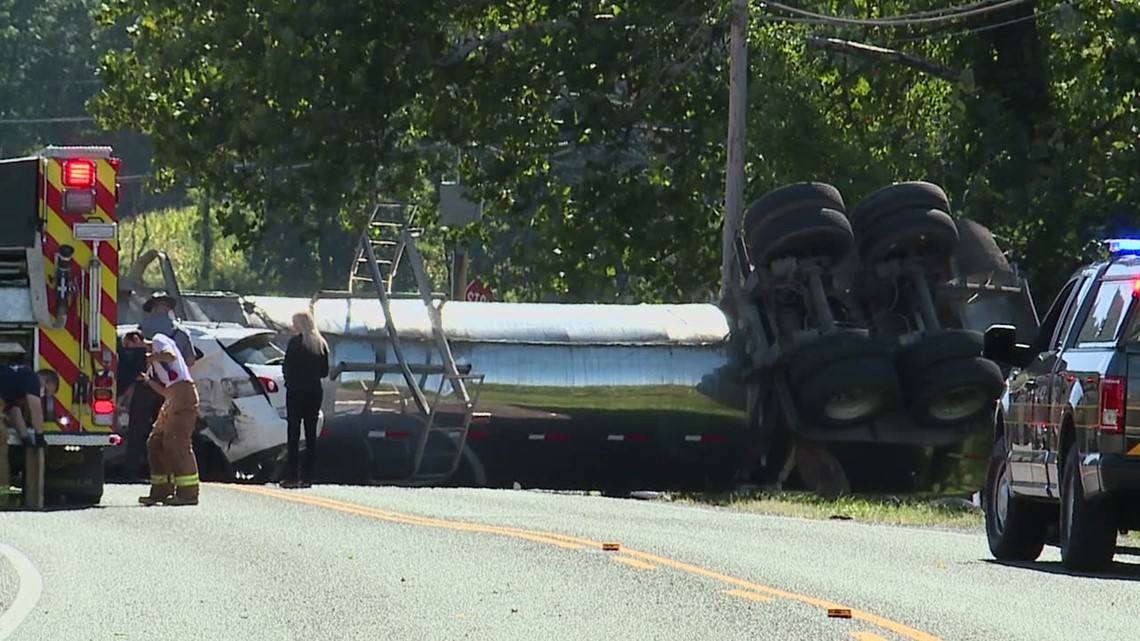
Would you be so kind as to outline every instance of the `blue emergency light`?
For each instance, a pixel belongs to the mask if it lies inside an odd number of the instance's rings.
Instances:
[[[1104,241],[1108,244],[1110,252],[1115,255],[1140,255],[1140,238],[1123,238],[1119,239],[1111,239]]]

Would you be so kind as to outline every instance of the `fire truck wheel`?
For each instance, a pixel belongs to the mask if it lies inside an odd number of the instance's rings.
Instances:
[[[853,241],[850,225],[843,214],[844,203],[837,189],[828,184],[807,182],[789,185],[768,193],[751,205],[744,218],[744,231],[750,257],[754,265],[767,265],[776,260],[790,256],[804,256],[839,259],[849,251]]]
[[[879,217],[876,224],[868,226],[858,234],[857,246],[861,260],[866,264],[871,265],[913,253],[921,256],[947,260],[954,252],[959,239],[956,225],[950,215],[936,209],[910,209]]]
[[[906,395],[909,409],[917,422],[936,427],[948,427],[974,420],[995,411],[995,402],[1001,395],[1005,386],[1001,371],[997,364],[981,357],[966,357],[943,361],[930,367],[919,377],[907,379]]]
[[[974,330],[952,329],[924,336],[920,341],[901,350],[895,358],[901,377],[906,380],[914,380],[923,376],[929,368],[944,361],[957,358],[982,356],[983,350],[983,334]]]
[[[920,181],[909,181],[886,186],[866,196],[850,211],[849,216],[853,229],[858,236],[881,220],[901,211],[921,209],[926,210],[950,211],[948,199],[943,189],[932,183]]]
[[[790,385],[794,388],[798,388],[805,378],[823,366],[837,361],[864,357],[881,358],[888,352],[885,343],[875,337],[870,336],[868,330],[858,329],[844,329],[832,334],[827,334],[812,342],[802,346],[793,353],[788,366],[787,377]]]
[[[802,383],[796,388],[797,410],[803,420],[809,424],[838,429],[866,423],[893,406],[899,397],[899,381],[890,361],[881,356],[854,358],[832,362],[823,366],[804,378]]]

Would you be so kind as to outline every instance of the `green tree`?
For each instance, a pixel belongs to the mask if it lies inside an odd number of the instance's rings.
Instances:
[[[153,137],[160,166],[229,195],[237,205],[221,218],[226,231],[251,245],[270,221],[316,233],[319,219],[304,214],[301,202],[357,225],[376,192],[411,198],[431,206],[430,181],[444,175],[459,177],[488,207],[484,224],[452,233],[483,245],[479,275],[513,297],[573,300],[680,300],[711,297],[718,281],[727,92],[726,1],[708,0],[618,4],[597,0],[320,2],[308,4],[256,2],[240,12],[218,1],[119,0],[109,5],[103,20],[128,26],[132,45],[104,60],[105,87],[93,106],[107,126],[135,126]],[[955,20],[925,14],[922,23],[852,23],[943,8],[941,2],[804,2],[814,17],[765,7],[754,16],[750,33],[748,200],[787,182],[822,179],[840,186],[850,203],[890,181],[924,179],[944,185],[959,212],[993,226],[1046,295],[1121,205],[1137,198],[1135,149],[1138,9],[1130,5],[1032,1]]]

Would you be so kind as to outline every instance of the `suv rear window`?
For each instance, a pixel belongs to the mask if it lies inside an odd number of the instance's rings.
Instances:
[[[270,336],[262,334],[249,337],[236,342],[227,349],[233,358],[241,363],[249,365],[277,365],[283,363],[285,353],[271,341]]]
[[[1104,281],[1099,285],[1094,303],[1080,331],[1077,344],[1114,342],[1134,294],[1134,284],[1132,279],[1122,280]]]

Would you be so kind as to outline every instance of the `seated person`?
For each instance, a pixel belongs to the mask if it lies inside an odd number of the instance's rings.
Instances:
[[[6,367],[0,367],[0,404],[8,420],[13,424],[20,439],[28,448],[43,444],[44,416],[40,396],[41,386],[44,382],[41,376],[26,366],[17,365]],[[28,410],[34,432],[29,432],[23,413],[24,409]]]

